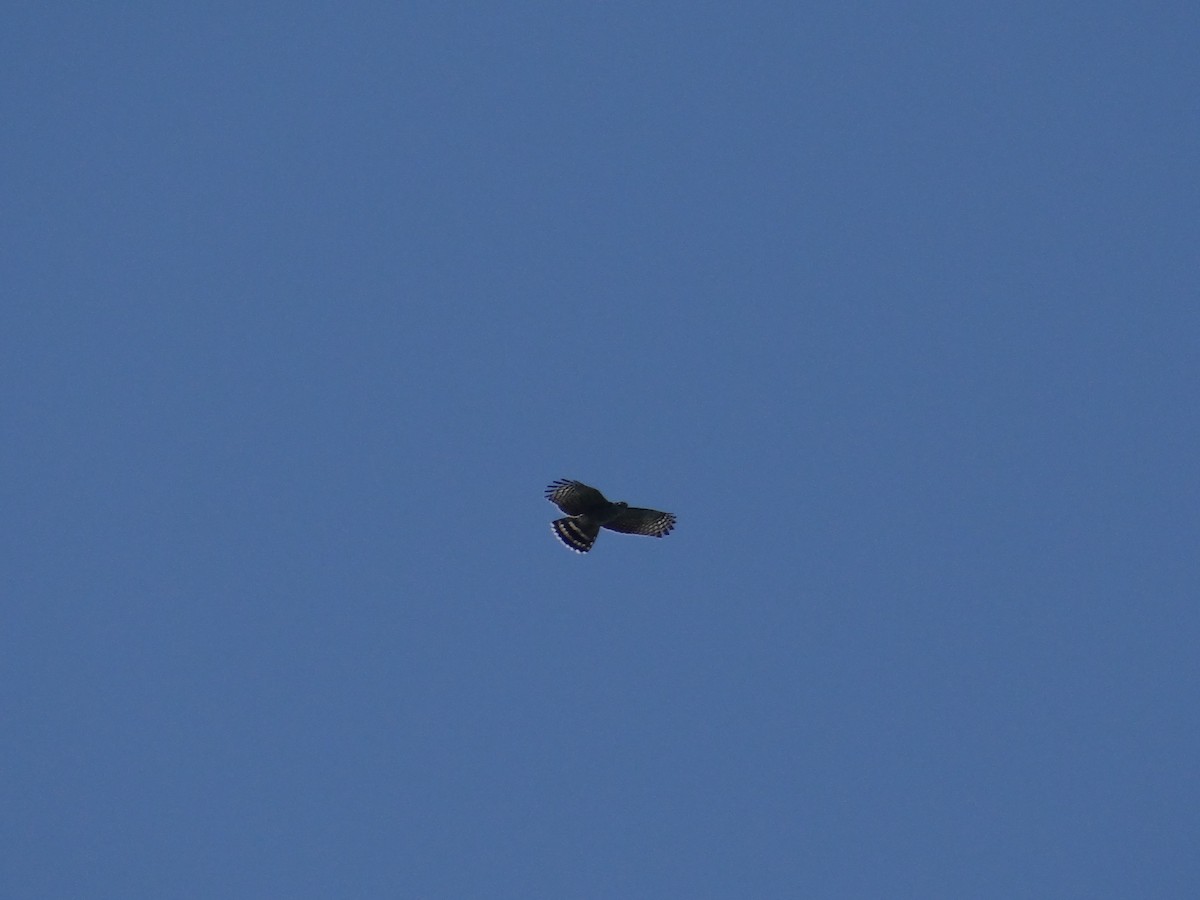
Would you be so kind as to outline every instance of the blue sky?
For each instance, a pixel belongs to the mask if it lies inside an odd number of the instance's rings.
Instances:
[[[4,505],[0,893],[12,898],[391,897],[1194,897],[1200,889],[1200,662],[1197,388],[1200,104],[1194,4],[396,3],[133,4],[10,4],[0,34],[5,191],[0,234]],[[604,533],[591,555],[575,556],[552,539],[543,486],[563,476],[680,517],[663,541]]]

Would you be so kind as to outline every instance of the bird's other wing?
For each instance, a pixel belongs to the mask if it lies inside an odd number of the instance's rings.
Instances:
[[[557,505],[566,515],[579,515],[607,504],[605,497],[596,489],[574,480],[560,479],[549,485],[545,491],[546,498]]]
[[[677,521],[673,514],[650,509],[630,507],[609,522],[605,523],[604,527],[622,533],[662,537],[671,532]]]

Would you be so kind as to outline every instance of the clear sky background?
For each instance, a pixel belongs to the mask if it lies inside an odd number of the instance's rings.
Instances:
[[[1200,337],[1200,8],[1194,3],[435,3],[7,4],[0,30],[3,595],[0,658],[0,896],[15,898],[1197,897],[1200,892],[1200,641],[1198,341]],[[563,476],[680,517],[663,541],[603,533],[591,555],[573,555],[551,537],[544,485]]]

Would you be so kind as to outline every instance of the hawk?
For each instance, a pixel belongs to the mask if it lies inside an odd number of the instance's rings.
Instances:
[[[602,527],[622,533],[662,537],[669,533],[676,524],[676,517],[672,514],[650,509],[631,507],[625,502],[610,502],[596,489],[577,481],[561,479],[549,485],[545,491],[546,498],[558,506],[567,516],[551,522],[552,531],[569,549],[584,554],[591,549]]]

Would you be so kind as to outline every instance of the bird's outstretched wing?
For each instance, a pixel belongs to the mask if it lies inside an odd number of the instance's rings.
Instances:
[[[549,485],[545,491],[546,498],[557,505],[565,513],[571,516],[580,515],[607,505],[608,500],[596,489],[575,480],[560,479]]]
[[[604,525],[604,527],[621,533],[661,537],[669,534],[676,524],[676,518],[673,514],[650,509],[630,507]]]

